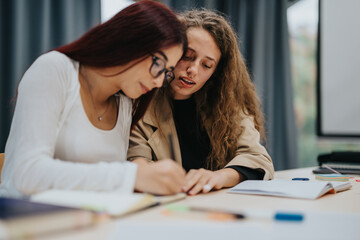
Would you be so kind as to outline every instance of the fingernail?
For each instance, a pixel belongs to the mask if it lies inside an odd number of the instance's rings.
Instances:
[[[211,186],[207,184],[203,186],[203,191],[205,192],[209,192],[211,190]]]

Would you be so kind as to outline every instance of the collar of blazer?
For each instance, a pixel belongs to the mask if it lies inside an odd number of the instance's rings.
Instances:
[[[151,147],[158,159],[169,158],[171,157],[170,149],[167,136],[172,133],[173,139],[175,158],[175,160],[181,164],[181,152],[175,125],[169,101],[166,96],[155,96],[143,118],[143,124],[151,126],[153,131],[151,135],[148,140],[148,143]]]
[[[156,95],[152,101],[150,105],[143,118],[143,122],[157,128],[161,125],[161,128],[164,128],[163,124],[168,125],[166,124],[175,121],[173,120],[172,111],[170,105],[169,100],[166,96],[162,96]],[[157,117],[158,119],[155,118]]]

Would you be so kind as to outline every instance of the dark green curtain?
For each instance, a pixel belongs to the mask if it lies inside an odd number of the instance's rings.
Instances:
[[[54,48],[70,42],[78,38],[89,29],[101,21],[100,14],[100,0],[1,0],[0,5],[0,101],[0,152],[3,152],[10,127],[14,105],[12,101],[15,95],[17,85],[22,75],[35,59],[40,55]]]
[[[294,1],[282,0],[182,0],[163,0],[163,2],[178,12],[188,9],[203,7],[216,10],[226,14],[229,18],[240,39],[240,49],[246,60],[250,73],[255,84],[259,95],[262,101],[266,121],[267,139],[267,148],[273,160],[276,171],[297,167],[297,130],[295,122],[293,103],[293,95],[292,82],[290,70],[290,51],[288,39],[287,14],[287,5]]]

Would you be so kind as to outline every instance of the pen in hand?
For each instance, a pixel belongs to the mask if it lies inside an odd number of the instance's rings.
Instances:
[[[174,148],[172,134],[170,134],[172,133],[168,134],[168,139],[170,148],[171,160],[172,158],[175,162],[175,157]]]

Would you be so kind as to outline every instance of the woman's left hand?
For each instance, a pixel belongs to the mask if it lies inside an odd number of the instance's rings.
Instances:
[[[220,189],[224,187],[232,187],[239,183],[241,179],[240,174],[235,170],[231,168],[226,168],[216,171],[212,171],[201,168],[202,169],[193,169],[188,172],[186,176],[186,183],[182,190],[183,192],[187,192],[190,195],[195,195],[201,192],[206,193],[214,189]]]

